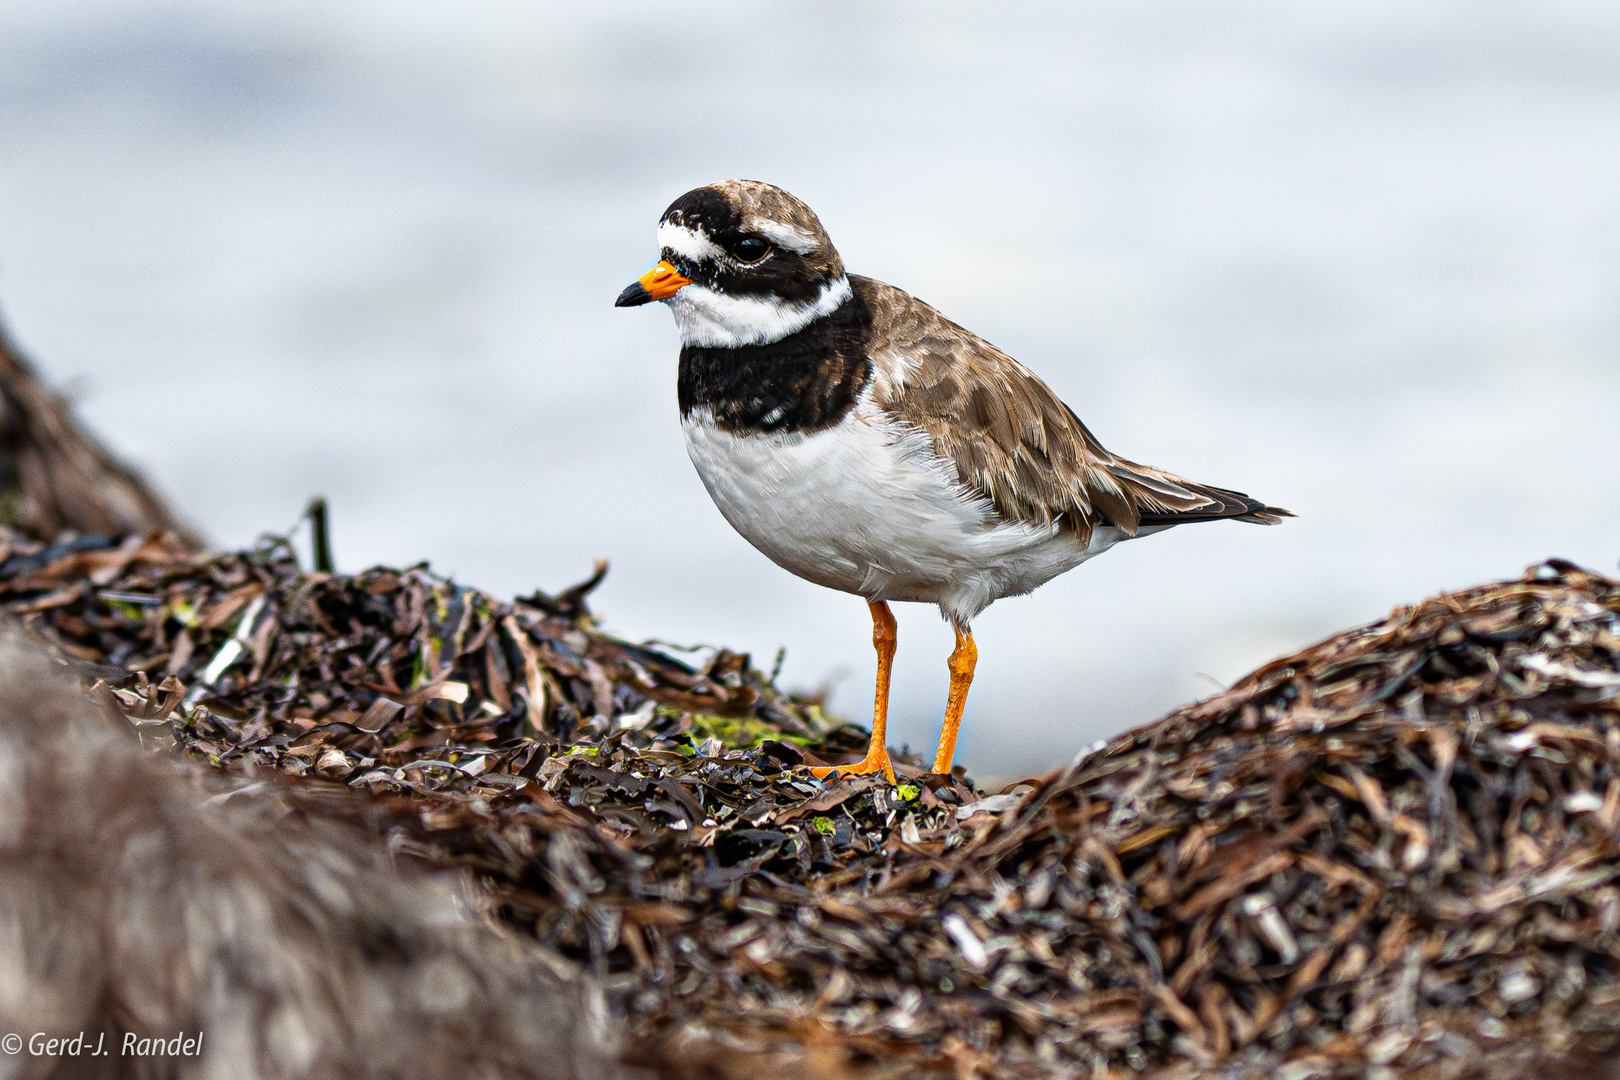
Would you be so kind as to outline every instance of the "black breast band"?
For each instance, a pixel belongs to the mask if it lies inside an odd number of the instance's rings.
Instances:
[[[683,346],[679,360],[678,397],[683,420],[696,409],[707,408],[718,428],[737,434],[811,432],[833,426],[846,415],[873,374],[866,339],[871,323],[869,310],[859,295],[855,293],[838,308],[791,335],[772,343],[731,347]]]

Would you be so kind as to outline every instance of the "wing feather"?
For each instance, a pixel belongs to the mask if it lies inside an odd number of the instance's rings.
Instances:
[[[1059,524],[1086,539],[1097,525],[1110,524],[1134,536],[1138,529],[1226,518],[1270,525],[1291,514],[1234,491],[1210,487],[1112,455],[1045,383],[1016,360],[902,291],[873,280],[852,276],[851,281],[873,313],[874,362],[887,375],[877,381],[878,405],[899,420],[928,433],[939,453],[953,460],[962,484],[985,497],[1003,520]]]

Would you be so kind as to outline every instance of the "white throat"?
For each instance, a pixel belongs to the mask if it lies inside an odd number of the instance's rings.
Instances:
[[[802,329],[814,320],[835,310],[852,295],[847,277],[840,276],[824,286],[816,298],[803,302],[788,302],[776,297],[755,295],[727,296],[695,283],[684,286],[668,300],[683,345],[706,347],[734,347],[775,342]]]

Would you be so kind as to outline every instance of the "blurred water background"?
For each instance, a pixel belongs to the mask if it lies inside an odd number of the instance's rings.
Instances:
[[[905,287],[1031,365],[1116,452],[1295,509],[1285,526],[1197,525],[1119,549],[1026,597],[999,602],[975,624],[981,659],[958,758],[980,772],[1014,776],[1054,765],[1089,741],[1147,721],[1280,653],[1434,591],[1507,575],[1555,554],[1613,571],[1620,541],[1620,13],[1613,3],[1400,0],[1029,3],[429,3],[394,0],[10,0],[0,7],[0,301],[15,336],[102,435],[155,478],[219,545],[240,545],[292,521],[313,492],[331,498],[339,568],[419,561],[504,594],[571,584],[601,555],[615,562],[595,605],[622,635],[744,647],[764,666],[785,645],[788,685],[831,684],[835,709],[865,719],[874,667],[864,604],[794,579],[748,547],[715,512],[684,455],[674,401],[676,335],[663,308],[614,311],[613,296],[653,262],[656,217],[683,190],[730,175],[781,183],[815,207],[852,269]],[[931,608],[901,604],[894,741],[933,747],[951,636]]]

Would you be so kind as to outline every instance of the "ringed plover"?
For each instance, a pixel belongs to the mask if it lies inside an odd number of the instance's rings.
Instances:
[[[661,261],[617,297],[616,307],[662,301],[671,308],[680,337],[678,400],[689,456],[720,511],[743,537],[783,568],[816,583],[866,598],[873,621],[878,674],[870,747],[863,761],[835,771],[895,775],[886,748],[886,711],[897,633],[889,601],[933,602],[955,629],[948,702],[932,770],[948,774],[977,654],[970,622],[996,598],[1023,594],[1119,543],[1187,523],[1226,519],[1270,525],[1291,514],[1234,491],[1203,485],[1111,454],[1045,383],[1013,358],[898,288],[849,273],[813,210],[783,189],[757,181],[728,180],[691,190],[669,206],[657,227]]]

